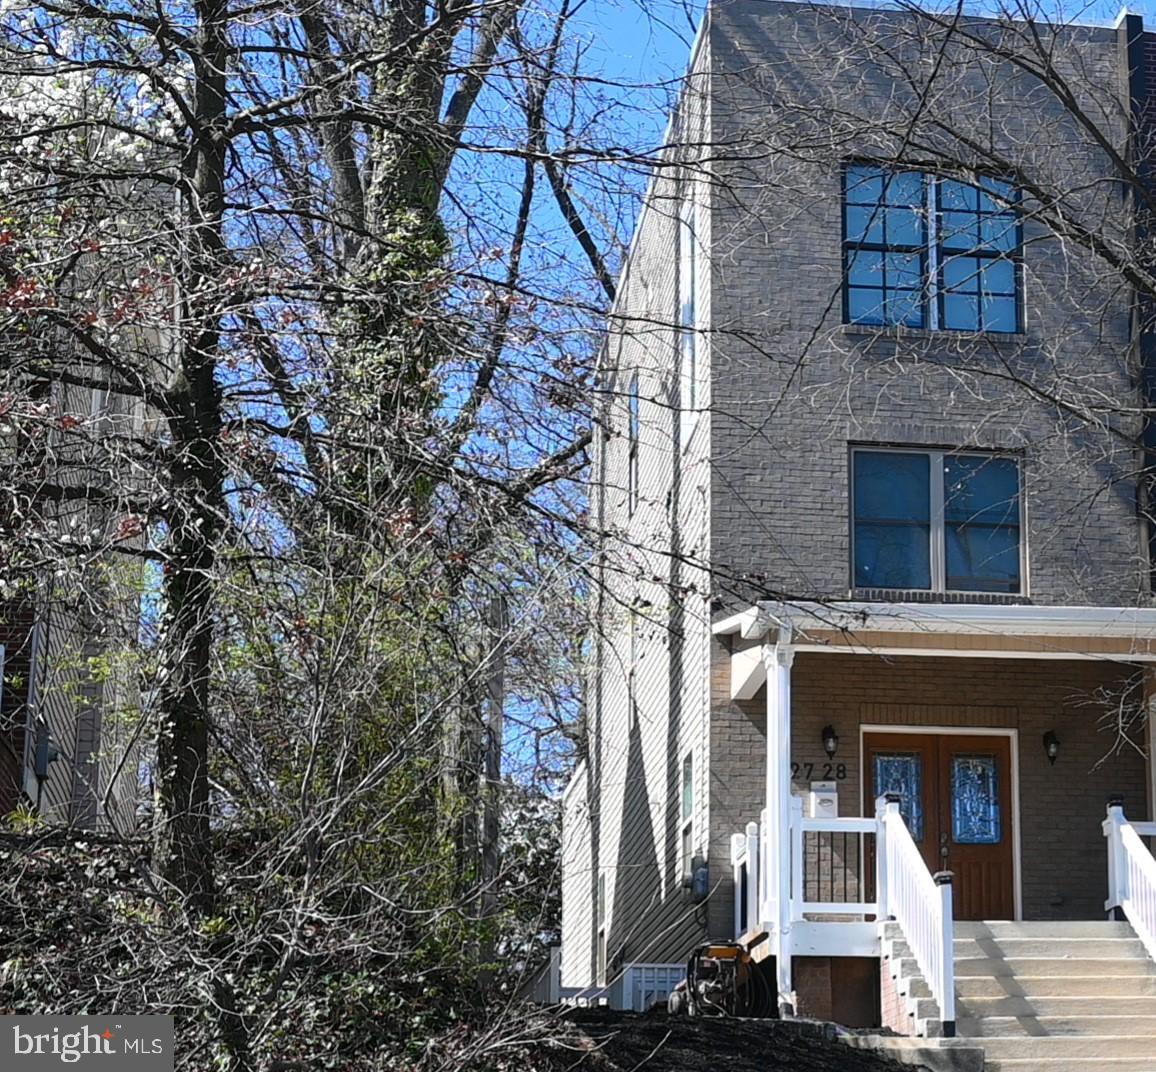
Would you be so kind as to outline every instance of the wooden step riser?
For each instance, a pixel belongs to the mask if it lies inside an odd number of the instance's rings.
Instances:
[[[1138,957],[1128,958],[1067,958],[1063,957],[1009,958],[976,957],[956,959],[955,964],[956,980],[973,977],[998,978],[1062,976],[1145,976],[1156,975],[1156,964]]]

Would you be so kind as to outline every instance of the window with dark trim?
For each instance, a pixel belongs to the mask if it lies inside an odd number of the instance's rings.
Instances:
[[[909,170],[890,169],[867,163],[849,163],[843,170],[844,322],[857,324],[1003,333],[1022,331],[1022,227],[1016,205],[1019,196],[1009,183],[983,176],[976,185]]]
[[[909,171],[889,171],[869,165],[851,164],[844,170],[844,229],[845,311],[848,322],[876,325],[925,326],[925,282],[927,275],[926,192],[922,173]]]
[[[852,571],[854,588],[1018,594],[1022,589],[1022,567],[1021,476],[1018,459],[1004,455],[898,449],[855,448],[852,452]]]
[[[1010,184],[983,177],[978,187],[944,179],[935,181],[938,219],[939,256],[938,303],[939,321],[944,329],[1011,333],[1020,329],[1018,262],[1021,245],[1019,216],[1012,206],[1014,196]]]

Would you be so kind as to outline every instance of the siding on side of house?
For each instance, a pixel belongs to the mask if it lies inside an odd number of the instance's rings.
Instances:
[[[563,797],[562,838],[562,914],[565,930],[562,947],[560,976],[562,987],[586,987],[592,984],[591,961],[594,938],[594,905],[590,896],[590,880],[592,865],[593,819],[588,799],[588,766],[584,760],[575,770]]]
[[[0,606],[0,643],[3,647],[3,658],[0,667],[0,777],[0,816],[10,813],[21,800],[24,787],[24,756],[29,745],[26,736],[27,707],[32,666],[33,639],[35,619],[32,607],[26,602],[9,601]]]
[[[676,962],[703,933],[702,921],[681,881],[682,767],[689,754],[693,773],[693,855],[705,855],[708,824],[707,647],[709,636],[708,512],[709,398],[709,285],[700,266],[697,275],[697,414],[681,413],[691,386],[680,378],[677,353],[678,277],[678,208],[682,193],[693,188],[700,249],[709,245],[711,187],[700,175],[687,187],[669,172],[656,178],[648,194],[616,303],[603,361],[605,427],[594,449],[596,523],[606,532],[594,670],[588,706],[590,807],[593,825],[588,896],[593,906],[599,875],[606,884],[609,973],[631,962]],[[594,982],[594,936],[580,910],[564,908],[564,969],[567,979],[579,979],[583,959]],[[628,503],[629,384],[636,373],[639,385],[638,503],[632,513]],[[687,94],[678,122],[705,140],[710,124],[700,93]],[[582,867],[583,853],[565,852],[564,887],[578,889],[568,876]],[[694,78],[700,79],[708,58],[701,48],[695,59]],[[636,661],[631,667],[630,616],[637,626]],[[575,943],[589,951],[584,958],[572,950]]]

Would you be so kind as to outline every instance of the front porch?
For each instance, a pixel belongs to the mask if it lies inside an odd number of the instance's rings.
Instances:
[[[766,711],[766,759],[762,813],[731,834],[729,848],[734,880],[733,928],[761,958],[773,957],[780,1008],[795,1012],[794,960],[804,957],[883,957],[885,921],[894,921],[927,989],[922,1029],[951,1033],[955,1019],[953,938],[955,919],[1103,920],[1106,907],[1124,910],[1151,955],[1156,932],[1155,865],[1140,838],[1150,833],[1147,823],[1130,824],[1119,807],[1104,825],[1104,802],[1110,792],[1124,791],[1129,816],[1142,821],[1150,812],[1152,770],[1142,751],[1127,744],[1112,761],[1094,766],[1113,743],[1095,724],[1112,702],[1147,705],[1149,665],[1156,661],[1156,610],[860,604],[839,609],[761,604],[714,626],[730,647],[730,700],[753,720],[758,707]],[[890,801],[876,797],[890,789],[901,790]]]

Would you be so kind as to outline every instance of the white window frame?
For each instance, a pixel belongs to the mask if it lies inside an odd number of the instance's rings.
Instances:
[[[596,984],[600,986],[606,985],[608,956],[606,916],[606,874],[603,872],[598,875],[595,911],[596,915]]]
[[[641,399],[639,391],[639,372],[635,370],[628,381],[627,401],[627,516],[632,518],[639,504],[639,444],[641,432]]]
[[[628,657],[629,661],[627,679],[628,703],[627,707],[628,723],[628,730],[632,732],[638,721],[638,706],[637,685],[638,667],[640,659],[639,652],[639,612],[636,600],[629,610],[628,628],[629,632],[628,641]]]
[[[1029,594],[1026,501],[1023,457],[1012,452],[968,449],[948,450],[913,447],[899,447],[857,444],[850,448],[848,482],[849,488],[848,507],[850,558],[850,580],[852,590],[920,591],[936,595],[1024,598]],[[887,588],[877,585],[865,586],[856,584],[854,481],[854,458],[857,453],[919,454],[929,457],[930,503],[929,559],[931,576],[929,589]],[[946,546],[944,460],[950,457],[974,457],[1015,461],[1018,473],[1019,542],[1019,589],[1015,592],[946,588]]]
[[[678,253],[677,258],[677,363],[679,383],[682,445],[686,446],[697,422],[699,399],[700,351],[698,304],[699,250],[697,239],[698,210],[694,183],[688,180],[684,182],[678,210],[676,229]]]
[[[679,799],[680,819],[679,828],[680,832],[679,845],[679,876],[684,879],[690,876],[692,872],[695,847],[694,841],[695,827],[694,754],[692,749],[684,755],[680,769],[680,792]],[[687,805],[687,792],[688,786],[690,793],[689,812]]]

